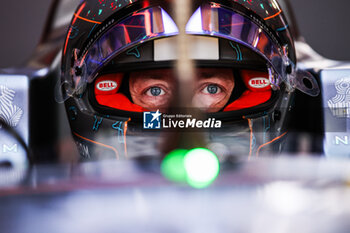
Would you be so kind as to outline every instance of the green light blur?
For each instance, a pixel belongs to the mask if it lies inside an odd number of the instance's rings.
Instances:
[[[186,173],[184,165],[184,158],[188,150],[180,149],[176,149],[168,154],[163,160],[161,166],[161,171],[164,176],[168,179],[175,182],[186,182]]]
[[[163,175],[168,179],[175,182],[187,183],[191,186],[195,188],[204,188],[210,185],[217,177],[219,173],[220,168],[219,161],[217,157],[214,153],[207,149],[203,148],[197,148],[190,150],[178,149],[171,152],[165,157],[161,165],[161,170]]]
[[[216,155],[211,151],[207,149],[203,148],[198,148],[190,150],[185,156],[184,163],[187,177],[187,181],[189,185],[195,188],[204,188],[210,185],[217,177],[219,173],[220,168],[219,161]]]

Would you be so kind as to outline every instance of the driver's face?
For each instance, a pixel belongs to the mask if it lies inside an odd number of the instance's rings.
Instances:
[[[160,69],[158,70],[151,70],[131,73],[129,83],[131,96],[134,103],[151,111],[155,111],[158,109],[165,111],[169,105],[175,91],[175,84],[173,72],[171,69]],[[214,112],[218,111],[224,107],[228,101],[230,97],[235,84],[232,69],[212,68],[198,68],[197,73],[196,82],[192,102],[194,106],[205,110],[209,112]]]

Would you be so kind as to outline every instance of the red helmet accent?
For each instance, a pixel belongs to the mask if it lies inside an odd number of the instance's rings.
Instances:
[[[122,73],[118,73],[114,74],[108,74],[98,77],[95,83],[95,95],[107,95],[116,94],[121,86],[123,75]]]
[[[271,90],[270,83],[267,72],[262,72],[250,70],[241,70],[241,76],[243,81],[248,89],[248,90],[243,93],[240,98],[239,98],[227,106],[223,111],[230,111],[244,109],[257,106],[266,102],[271,98]]]
[[[241,70],[241,75],[242,79],[246,86],[250,91],[255,92],[267,91],[271,90],[269,78],[269,76],[267,72],[262,72],[250,70]]]
[[[230,111],[244,109],[257,106],[266,102],[271,98],[271,90],[267,91],[257,92],[255,92],[248,90],[243,93],[241,97],[227,106],[224,110],[225,111]]]
[[[117,93],[121,85],[124,74],[120,73],[110,74],[103,75],[97,78],[95,84],[94,90],[95,96],[97,101],[100,105],[109,107],[120,110],[138,112],[149,111],[140,106],[132,103],[125,95],[121,93]]]

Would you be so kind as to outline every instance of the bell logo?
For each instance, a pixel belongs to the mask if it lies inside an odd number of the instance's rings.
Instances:
[[[114,81],[108,80],[104,80],[106,81],[102,81],[98,83],[97,82],[96,88],[101,91],[111,91],[117,88],[118,84]]]
[[[270,85],[270,81],[266,78],[260,77],[256,77],[258,78],[253,78],[250,80],[249,81],[249,85],[254,88],[264,88]]]

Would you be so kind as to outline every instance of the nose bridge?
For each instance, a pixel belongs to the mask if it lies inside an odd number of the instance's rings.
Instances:
[[[176,61],[175,69],[176,79],[178,84],[177,91],[169,111],[171,113],[175,113],[179,103],[183,103],[185,108],[181,108],[184,114],[189,114],[198,119],[203,119],[202,113],[199,111],[193,111],[193,105],[192,101],[196,78],[195,75],[195,66],[193,61],[190,57],[190,51],[189,47],[191,44],[191,37],[186,34],[186,27],[188,20],[191,16],[192,13],[191,0],[176,0],[173,4],[175,11],[175,21],[179,29],[179,34],[176,39],[176,44],[177,52],[179,55]],[[166,137],[163,143],[162,150],[165,155],[174,149],[181,148],[189,149],[197,147],[206,147],[206,143],[204,135],[199,132],[194,132],[189,135],[178,129]]]
[[[175,10],[175,21],[178,26],[179,30],[179,34],[176,39],[176,46],[177,50],[178,58],[176,62],[176,75],[178,83],[178,94],[177,98],[180,103],[184,103],[186,108],[191,108],[192,91],[194,88],[195,79],[194,64],[190,57],[190,50],[189,45],[193,43],[191,38],[186,33],[186,26],[191,13],[190,11],[191,7],[191,2],[188,0],[178,0],[174,2]]]

